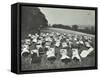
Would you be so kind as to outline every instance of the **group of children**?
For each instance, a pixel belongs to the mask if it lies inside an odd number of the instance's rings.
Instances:
[[[46,60],[50,62],[50,63],[54,63],[56,60],[58,55],[59,57],[60,55],[59,60],[62,62],[66,64],[70,62],[72,60],[76,62],[81,62],[82,60],[80,59],[85,58],[90,54],[90,53],[94,51],[93,43],[94,39],[93,37],[88,36],[84,35],[70,34],[65,33],[51,32],[41,32],[39,35],[38,33],[32,34],[28,34],[27,38],[23,40],[22,41],[22,47],[21,56],[25,58],[29,57],[30,55],[30,63],[32,64],[37,63],[41,63],[41,58],[42,60],[43,55],[46,55]],[[70,53],[71,53],[71,55],[67,55]]]

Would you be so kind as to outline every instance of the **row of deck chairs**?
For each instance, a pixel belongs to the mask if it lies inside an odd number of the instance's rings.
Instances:
[[[75,62],[79,62],[83,61],[80,59],[85,58],[87,58],[89,54],[91,54],[93,51],[94,53],[95,47],[93,46],[94,42],[94,37],[92,37],[84,35],[70,34],[64,33],[46,32],[41,32],[39,35],[38,33],[32,34],[28,34],[27,38],[23,40],[22,41],[22,47],[21,56],[25,58],[29,57],[30,55],[30,61],[31,65],[33,63],[41,63],[42,57],[44,55],[46,55],[46,60],[47,60],[51,63],[55,62],[55,59],[56,61],[58,55],[56,54],[59,54],[60,55],[59,60],[66,64],[72,60],[77,61]],[[71,53],[71,55],[70,56],[67,54]]]

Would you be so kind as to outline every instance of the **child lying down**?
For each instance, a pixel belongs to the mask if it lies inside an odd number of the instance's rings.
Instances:
[[[37,33],[35,34],[29,34],[30,40],[29,38],[24,40],[25,42],[23,46],[22,45],[22,49],[21,56],[24,56],[24,58],[28,56],[29,55],[33,55],[31,56],[32,60],[32,63],[36,63],[41,62],[42,55],[43,57],[45,53],[45,55],[47,55],[46,59],[50,62],[53,63],[56,59],[57,57],[58,59],[58,55],[56,56],[55,54],[57,53],[55,52],[60,53],[61,57],[60,57],[59,61],[60,60],[64,63],[66,64],[71,61],[71,59],[75,61],[81,62],[81,58],[86,58],[93,50],[94,52],[94,48],[88,43],[92,43],[93,42],[91,37],[90,39],[88,36],[79,35],[81,36],[79,36],[75,34],[67,34],[63,33],[65,34],[57,33],[42,33],[38,35]],[[80,55],[79,52],[82,46],[83,47],[85,44],[86,48],[84,51],[83,49]],[[70,57],[69,58],[68,53],[71,49],[72,50],[71,54],[73,55]],[[36,44],[36,48],[31,51],[29,50],[31,50],[31,46],[33,46],[32,49],[35,46]],[[76,46],[77,45],[79,46]],[[60,49],[60,52],[59,51]]]
[[[90,53],[94,51],[94,48],[87,42],[85,42],[85,46],[86,44],[87,49],[82,51],[80,55],[82,58],[86,58]]]
[[[56,59],[55,53],[55,49],[53,48],[49,48],[49,49],[46,54],[47,56],[47,60],[51,63],[53,63]]]
[[[72,59],[77,62],[77,61],[81,62],[81,59],[79,55],[78,48],[72,48]]]
[[[87,50],[83,50],[80,55],[82,58],[85,58],[95,49],[91,47],[92,48],[90,48]]]
[[[62,62],[66,64],[71,61],[70,57],[66,54],[69,54],[67,53],[67,49],[60,49],[61,58],[60,58]]]
[[[22,45],[22,49],[21,56],[26,57],[30,54],[29,51],[29,46],[27,45]]]

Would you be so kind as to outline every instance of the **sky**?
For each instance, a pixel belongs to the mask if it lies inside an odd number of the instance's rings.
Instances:
[[[62,9],[58,8],[53,8],[39,7],[41,11],[41,12],[45,14],[46,18],[48,21],[48,23],[52,25],[52,24],[56,24],[71,25],[75,25],[75,24],[79,25],[83,25],[94,26],[95,24],[95,11],[93,10],[87,10],[73,9],[64,9],[60,8]]]

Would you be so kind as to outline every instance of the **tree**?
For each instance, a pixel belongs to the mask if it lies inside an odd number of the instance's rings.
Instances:
[[[44,28],[48,26],[48,22],[45,16],[41,11],[39,8],[35,7],[22,7],[22,11],[21,16],[22,20],[21,18],[22,22],[21,20],[21,25],[22,29],[21,27],[22,31],[22,39],[24,39],[27,35],[27,34],[31,33],[40,32],[38,31],[42,28]]]
[[[94,34],[95,34],[95,27],[93,26],[91,26],[91,33]]]
[[[71,29],[71,27],[67,25],[59,24],[53,24],[52,27],[64,29]]]
[[[72,29],[74,30],[78,30],[78,27],[80,26],[76,25],[72,25]]]
[[[89,27],[85,27],[85,31],[84,29],[85,33],[90,33],[90,31]]]

